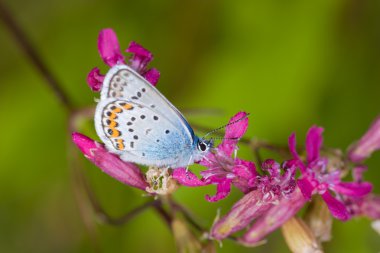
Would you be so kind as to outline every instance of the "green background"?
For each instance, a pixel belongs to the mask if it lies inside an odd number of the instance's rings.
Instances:
[[[159,69],[162,75],[158,87],[173,104],[180,108],[221,108],[226,115],[215,117],[190,116],[190,121],[214,128],[223,125],[236,111],[243,110],[251,113],[249,130],[246,135],[285,145],[290,132],[297,132],[299,141],[303,141],[307,128],[314,124],[325,127],[325,145],[344,149],[363,134],[371,122],[380,112],[380,2],[376,0],[358,0],[284,1],[230,1],[204,0],[182,1],[139,1],[39,0],[33,1],[11,0],[4,1],[29,37],[48,66],[61,82],[69,96],[77,107],[94,105],[94,95],[84,82],[88,71],[98,65],[105,74],[106,69],[97,52],[97,35],[102,28],[111,27],[117,32],[122,49],[126,48],[130,40],[135,40],[154,53],[155,59],[151,65]],[[0,169],[0,252],[93,252],[92,240],[84,225],[75,198],[75,185],[68,151],[70,143],[66,112],[35,68],[22,52],[4,25],[0,23]],[[94,227],[98,246],[102,252],[175,252],[174,242],[169,230],[153,211],[146,211],[122,227],[116,227],[98,223],[94,217],[86,217]],[[85,174],[106,210],[114,216],[120,215],[147,200],[139,191],[127,187],[107,176],[83,159],[86,169]],[[326,252],[376,252],[380,250],[379,235],[372,230],[368,219],[355,219],[345,223],[335,221],[332,241],[325,245]],[[203,199],[206,193],[214,194],[215,186],[201,188],[181,188],[174,197],[193,211],[205,226],[210,226],[219,207],[224,214],[241,195],[236,189],[226,200],[210,204]],[[289,252],[278,230],[270,236],[267,244],[258,248],[246,248],[226,240],[219,252]],[[375,184],[375,192],[380,192],[380,153],[368,159],[369,170],[365,176]],[[95,138],[91,123],[81,131]],[[254,159],[244,147],[240,155],[245,158]]]

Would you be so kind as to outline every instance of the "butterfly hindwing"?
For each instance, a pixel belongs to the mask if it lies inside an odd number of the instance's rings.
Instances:
[[[188,134],[185,128],[177,128],[168,117],[168,116],[139,103],[125,99],[116,98],[107,98],[100,101],[97,106],[95,117],[95,125],[98,134],[109,150],[119,155],[124,160],[142,164],[159,166],[161,165],[175,163],[179,158],[184,159],[192,153],[192,139],[188,138]]]

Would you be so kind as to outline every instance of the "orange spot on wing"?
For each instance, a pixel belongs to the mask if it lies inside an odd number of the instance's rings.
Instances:
[[[120,131],[116,130],[117,129],[112,129],[113,131],[111,137],[115,137],[113,138],[118,137],[120,136]]]
[[[134,107],[130,104],[127,104],[123,106],[124,109],[129,110],[133,108]]]
[[[109,125],[109,127],[113,129],[114,128],[117,126],[117,122],[112,120],[111,121]]]
[[[118,113],[122,112],[122,109],[120,108],[115,108],[112,112],[114,113]]]
[[[110,120],[113,120],[117,118],[117,117],[116,113],[112,113],[109,117]]]
[[[118,139],[117,142],[117,149],[119,150],[123,150],[125,146],[124,147],[124,143],[122,139]]]

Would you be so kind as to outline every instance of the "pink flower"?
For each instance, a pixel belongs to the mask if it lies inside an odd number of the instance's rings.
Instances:
[[[285,163],[281,166],[273,160],[269,159],[262,164],[262,170],[265,174],[261,175],[257,173],[255,178],[249,183],[252,187],[250,192],[246,193],[243,198],[238,201],[227,214],[215,223],[211,230],[211,237],[220,240],[239,230],[249,226],[255,219],[256,221],[245,236],[241,240],[244,244],[248,244],[252,245],[257,243],[268,234],[280,226],[290,218],[295,215],[302,206],[306,202],[296,185],[295,176],[295,165],[290,161]]]
[[[233,184],[245,193],[249,192],[252,187],[251,185],[257,174],[254,163],[236,158],[232,157],[233,153],[237,150],[237,145],[238,139],[242,137],[246,131],[248,126],[248,120],[246,112],[240,112],[231,118],[226,128],[226,131],[224,139],[220,145],[211,152],[201,161],[199,163],[209,168],[209,169],[201,172],[202,179],[198,179],[194,174],[184,168],[178,168],[173,171],[173,178],[177,180],[180,184],[191,187],[196,186],[202,186],[212,184],[217,184],[217,192],[215,196],[206,195],[206,199],[210,202],[214,202],[223,199],[230,193],[231,185]]]
[[[248,230],[239,240],[242,244],[249,246],[253,246],[258,244],[269,234],[281,226],[296,214],[304,205],[306,201],[299,189],[298,190],[298,186],[293,193],[289,196],[280,200],[277,205],[273,205],[262,215],[256,219],[256,221]]]
[[[99,92],[101,89],[105,76],[101,74],[100,75],[100,70],[96,67],[94,68],[93,68],[87,76],[87,82],[89,85],[92,91],[97,92]]]
[[[373,194],[369,194],[367,195],[358,197],[354,196],[344,196],[343,200],[346,206],[349,211],[351,216],[355,217],[358,216],[364,216],[374,220],[380,219],[380,196]],[[353,174],[354,182],[361,183],[363,179],[363,173],[367,170],[366,166],[361,165],[354,168],[352,172]]]
[[[147,50],[137,43],[132,41],[126,51],[127,52],[133,54],[129,61],[129,65],[137,72],[153,85],[156,85],[160,76],[159,70],[153,68],[151,69],[146,69],[149,62],[153,60],[153,55]],[[104,63],[111,67],[118,64],[126,64],[125,59],[121,51],[115,32],[111,29],[103,29],[100,33],[98,39],[98,49],[101,57]],[[104,79],[104,75],[101,75],[98,68],[93,68],[90,72],[87,77],[87,81],[90,87],[94,91],[100,91]]]
[[[102,59],[104,63],[111,67],[117,64],[125,64],[125,59],[121,52],[117,37],[115,33],[112,29],[103,29],[100,33],[98,39],[98,50]]]
[[[361,162],[367,158],[375,151],[380,149],[380,117],[378,117],[372,124],[368,130],[362,138],[356,143],[349,148],[348,154],[348,158],[352,161],[356,163],[357,163]]]
[[[135,164],[122,161],[117,155],[112,154],[105,149],[104,145],[97,142],[79,133],[72,133],[72,139],[74,143],[75,143],[85,156],[88,159],[92,162],[104,172],[119,181],[127,185],[143,190],[145,190],[148,186],[141,171]]]
[[[312,195],[317,193],[320,194],[326,203],[330,211],[335,218],[342,220],[346,220],[350,218],[349,213],[345,205],[342,201],[342,196],[362,197],[368,194],[372,189],[372,185],[367,182],[341,182],[342,174],[340,168],[327,169],[328,159],[320,156],[320,150],[323,140],[322,135],[323,129],[315,126],[313,126],[308,131],[306,139],[306,163],[303,162],[296,151],[296,145],[295,134],[292,134],[289,139],[289,145],[290,151],[293,157],[300,169],[302,176],[297,182],[300,189],[306,199],[311,199]],[[334,192],[335,196],[331,194]]]

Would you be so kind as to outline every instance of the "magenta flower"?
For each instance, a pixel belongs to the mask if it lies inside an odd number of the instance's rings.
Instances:
[[[261,243],[267,235],[274,231],[281,226],[291,218],[296,215],[299,210],[304,206],[306,201],[298,187],[296,187],[293,193],[286,198],[282,198],[276,205],[272,205],[262,216],[258,217],[251,227],[248,230],[239,240],[243,244],[247,246],[254,246]]]
[[[335,218],[342,220],[346,220],[350,218],[348,210],[342,201],[342,196],[362,197],[368,194],[372,189],[372,185],[367,182],[342,182],[341,179],[343,176],[340,168],[328,168],[328,159],[320,156],[320,150],[323,140],[322,135],[323,129],[315,126],[313,126],[308,131],[306,139],[306,163],[303,162],[296,151],[296,145],[295,134],[292,134],[289,139],[289,145],[290,151],[293,157],[300,169],[302,176],[297,182],[300,189],[306,199],[310,200],[312,195],[317,193],[320,194],[326,203],[330,211]],[[335,192],[335,196],[330,193]]]
[[[85,156],[88,159],[92,162],[104,172],[119,181],[127,185],[138,188],[138,189],[145,190],[148,186],[141,171],[135,164],[122,161],[118,156],[111,153],[106,150],[103,144],[101,144],[79,133],[72,133],[72,139],[74,143],[75,143]]]
[[[249,184],[251,185],[251,191],[249,192],[233,206],[230,212],[214,224],[211,230],[211,237],[220,240],[239,230],[243,229],[251,224],[253,220],[257,220],[251,228],[248,234],[241,239],[244,244],[256,244],[270,232],[280,226],[288,219],[295,215],[297,211],[301,208],[305,201],[301,194],[297,194],[298,190],[296,185],[295,176],[295,170],[296,168],[292,162],[286,162],[281,166],[273,160],[269,159],[262,164],[262,171],[266,173],[262,175],[256,172],[256,175]],[[271,213],[270,222],[265,222],[268,213]],[[261,224],[266,224],[268,230],[264,231]],[[272,209],[278,210],[275,213]]]
[[[206,199],[210,202],[214,202],[225,198],[231,192],[231,183],[245,193],[249,192],[252,187],[251,185],[256,176],[256,169],[254,163],[236,158],[232,157],[233,153],[237,150],[237,145],[238,139],[242,137],[246,131],[248,126],[248,120],[246,112],[240,112],[230,119],[229,124],[226,128],[225,136],[221,144],[211,152],[202,160],[199,163],[209,168],[209,169],[201,172],[202,179],[198,179],[194,174],[184,168],[178,168],[173,171],[173,178],[183,185],[192,187],[213,184],[217,184],[217,191],[215,196],[206,195]]]
[[[363,183],[363,173],[367,170],[367,166],[360,164],[366,159],[375,151],[380,149],[380,116],[374,120],[374,121],[370,127],[361,139],[357,142],[349,147],[348,152],[348,159],[356,165],[352,171],[354,181],[358,184]],[[367,217],[371,219],[380,219],[380,196],[373,194],[370,194],[362,196],[344,196],[344,202],[347,207],[349,211],[351,216],[363,216]]]
[[[373,194],[367,194],[369,195],[362,196],[356,197],[358,196],[344,196],[343,200],[349,212],[352,217],[364,216],[374,220],[380,219],[380,196]],[[361,165],[354,168],[352,172],[353,176],[355,182],[360,183],[363,181],[363,173],[367,170],[367,166]]]
[[[148,70],[147,66],[149,62],[153,60],[153,55],[147,50],[137,43],[132,41],[126,51],[127,52],[133,54],[129,61],[130,67],[140,74],[148,81],[153,85],[156,85],[160,76],[160,74],[158,70],[154,68]],[[105,64],[111,67],[117,64],[126,64],[125,59],[121,51],[115,32],[111,29],[103,29],[100,33],[98,39],[98,49],[101,57]],[[100,74],[99,68],[93,68],[90,72],[87,77],[87,81],[91,89],[96,92],[100,91],[104,79],[104,75]]]
[[[356,163],[357,163],[361,162],[367,158],[375,151],[380,149],[380,117],[378,117],[372,124],[368,130],[362,138],[355,144],[350,147],[348,153],[348,158],[352,161]]]

